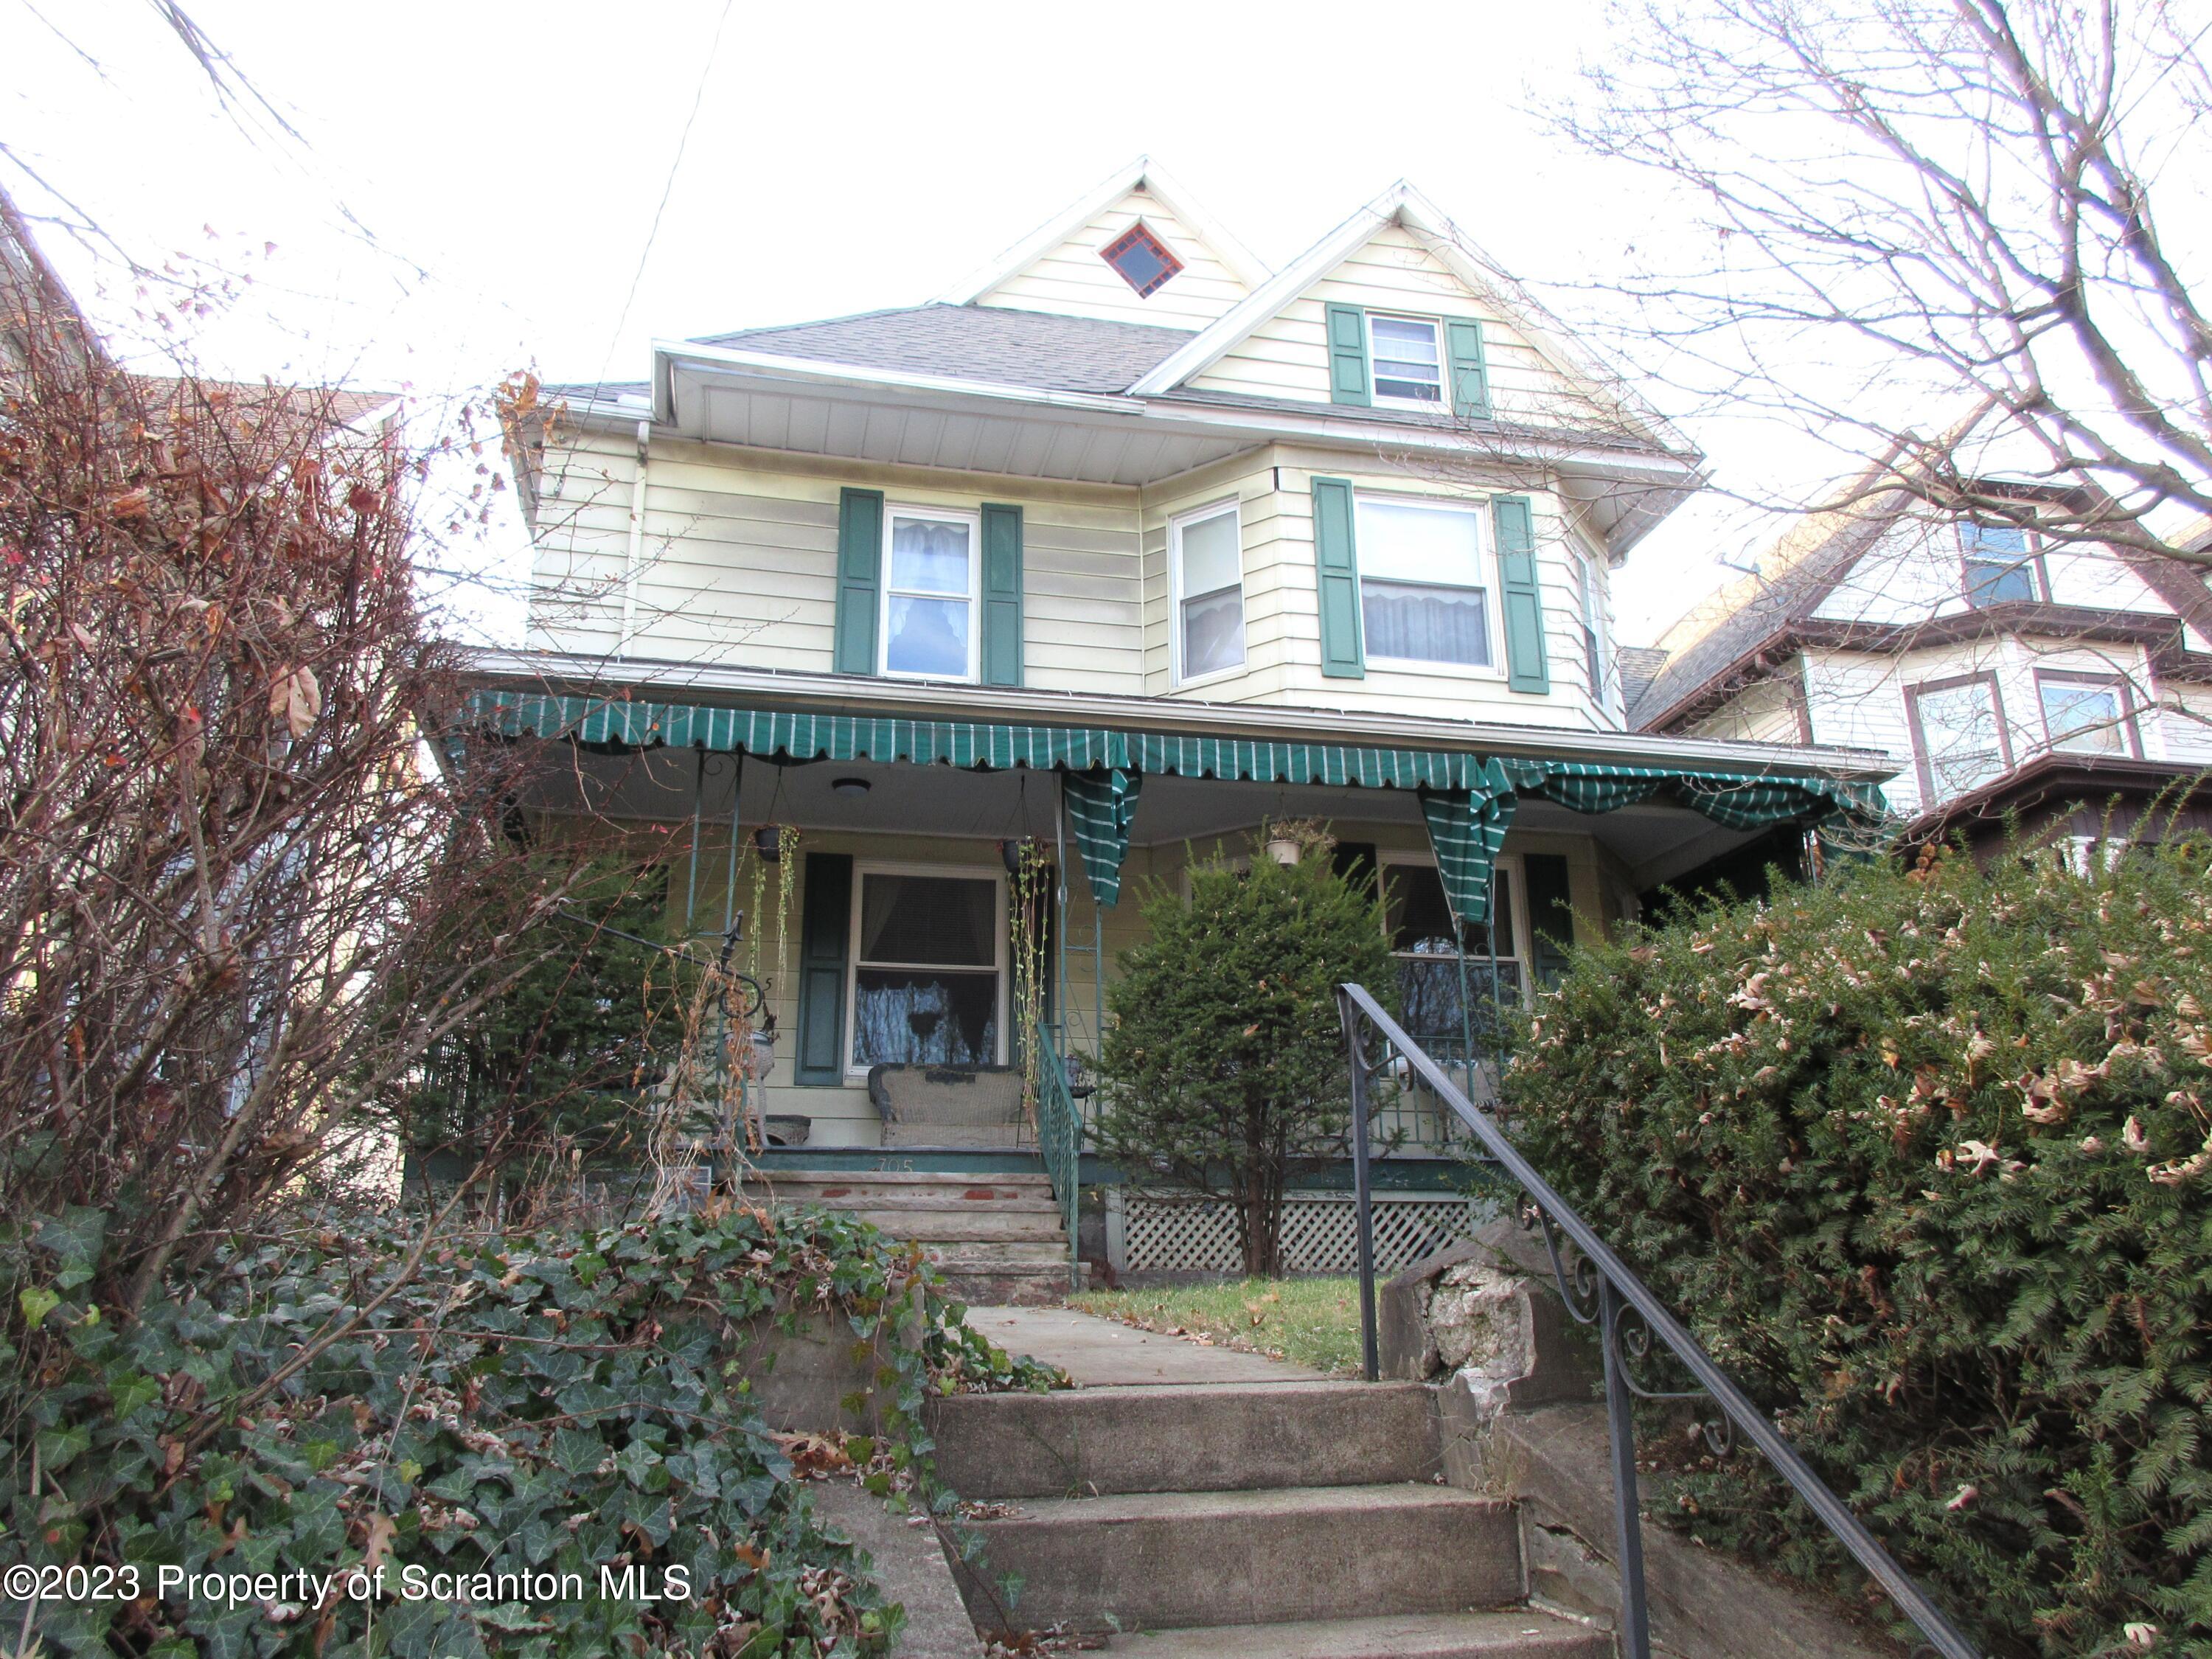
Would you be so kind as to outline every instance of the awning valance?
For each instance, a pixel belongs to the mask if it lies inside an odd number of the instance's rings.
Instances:
[[[1142,779],[1147,774],[1266,783],[1409,788],[1419,792],[1447,897],[1464,921],[1487,920],[1492,870],[1522,797],[1543,798],[1582,813],[1604,813],[1663,796],[1731,829],[1748,830],[1792,821],[1814,824],[1838,816],[1880,816],[1881,799],[1874,787],[1813,776],[1783,779],[1764,773],[1483,757],[1469,753],[1133,732],[1083,727],[830,715],[483,690],[471,697],[468,723],[509,738],[532,736],[642,748],[667,745],[805,760],[900,762],[988,770],[1021,767],[1061,771],[1071,830],[1098,902],[1115,904]]]

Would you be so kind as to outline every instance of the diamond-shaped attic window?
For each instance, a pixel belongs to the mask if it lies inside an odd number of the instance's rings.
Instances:
[[[1131,287],[1140,298],[1151,296],[1182,270],[1182,264],[1139,220],[1102,250],[1102,257]]]

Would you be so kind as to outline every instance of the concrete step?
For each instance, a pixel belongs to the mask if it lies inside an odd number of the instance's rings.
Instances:
[[[1008,1615],[1022,1629],[1066,1623],[1085,1629],[1159,1629],[1452,1613],[1505,1607],[1523,1596],[1516,1519],[1509,1504],[1443,1486],[1403,1485],[1284,1488],[1258,1492],[1169,1492],[1023,1502],[1006,1516],[969,1522],[982,1540],[980,1583],[971,1569],[962,1573],[962,1591],[980,1628],[996,1628]],[[1003,1585],[1010,1577],[1019,1581],[1018,1605],[1002,1616]]]
[[[921,1241],[926,1259],[944,1272],[994,1272],[1014,1268],[1058,1268],[1065,1272],[1070,1252],[1063,1232],[1044,1240],[971,1240],[934,1243]]]
[[[889,1212],[872,1206],[853,1212],[895,1238],[927,1243],[993,1241],[1057,1242],[1065,1255],[1066,1231],[1059,1213],[1048,1210],[1006,1211],[981,1205],[969,1209],[915,1209]]]
[[[1367,1485],[1430,1480],[1441,1464],[1428,1389],[1419,1384],[1328,1381],[1082,1389],[1053,1394],[957,1395],[931,1402],[929,1422],[939,1472],[962,1497],[979,1499]]]
[[[1401,1616],[1139,1632],[1116,1636],[1108,1644],[1109,1651],[1138,1659],[1613,1659],[1614,1646],[1609,1633],[1527,1608],[1499,1612]]]
[[[896,1194],[858,1195],[842,1191],[836,1198],[825,1200],[836,1207],[860,1209],[870,1214],[930,1213],[1015,1214],[1059,1217],[1064,1213],[1061,1205],[1050,1195],[1049,1189],[1006,1188],[973,1185],[940,1189],[902,1189]],[[812,1188],[793,1188],[778,1182],[776,1199],[784,1203],[823,1201],[812,1197]]]
[[[946,1274],[947,1290],[953,1297],[970,1307],[1036,1307],[1059,1306],[1071,1292],[1064,1250],[1060,1261],[1052,1267],[1018,1267],[995,1270],[953,1272]],[[1074,1289],[1087,1287],[1087,1268],[1082,1268],[1083,1278]]]
[[[988,1189],[1009,1195],[1050,1190],[1049,1177],[1042,1170],[978,1174],[957,1171],[875,1170],[780,1169],[774,1171],[756,1171],[744,1178],[747,1188],[772,1188],[779,1193],[791,1188],[827,1188],[879,1192],[886,1195],[908,1194],[933,1188]]]

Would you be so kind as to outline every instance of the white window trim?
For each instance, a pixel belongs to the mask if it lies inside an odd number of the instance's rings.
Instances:
[[[1370,668],[1382,664],[1382,672],[1436,675],[1441,677],[1503,682],[1507,678],[1502,618],[1502,599],[1495,569],[1496,557],[1489,497],[1474,501],[1459,497],[1446,499],[1354,489],[1353,514],[1356,550],[1358,502],[1367,501],[1469,514],[1477,520],[1478,566],[1482,580],[1476,583],[1425,582],[1423,586],[1475,587],[1484,594],[1486,640],[1492,661],[1487,666],[1382,655],[1366,645],[1364,611],[1364,585],[1370,578],[1362,561],[1359,574],[1364,659]],[[1387,582],[1402,579],[1384,577],[1376,579]]]
[[[969,573],[965,597],[969,608],[968,665],[961,683],[981,683],[981,605],[980,590],[981,555],[981,513],[952,508],[887,502],[884,508],[878,598],[877,673],[883,678],[942,681],[944,676],[891,670],[888,665],[890,641],[890,609],[895,592],[892,582],[892,539],[896,520],[901,518],[963,524],[969,529]],[[954,595],[915,590],[902,596],[949,599]]]
[[[1446,355],[1446,336],[1442,318],[1418,313],[1368,310],[1364,313],[1370,392],[1374,404],[1449,415],[1452,413],[1450,368]],[[1384,395],[1379,390],[1378,358],[1373,325],[1376,319],[1424,325],[1431,328],[1436,348],[1439,396],[1435,401]]]
[[[1233,497],[1173,516],[1168,525],[1168,549],[1170,590],[1170,625],[1173,683],[1177,688],[1209,684],[1245,672],[1249,660],[1240,499]],[[1237,587],[1239,611],[1239,660],[1227,667],[1194,676],[1184,672],[1182,613],[1183,591],[1182,534],[1187,526],[1226,514],[1235,520],[1237,532]]]
[[[1594,556],[1586,550],[1577,545],[1569,549],[1576,579],[1579,611],[1577,627],[1588,630],[1596,665],[1596,680],[1589,689],[1593,702],[1602,711],[1613,712],[1612,688],[1616,678],[1613,672],[1609,635],[1599,580],[1599,568]]]
[[[1532,981],[1533,966],[1528,953],[1531,941],[1527,916],[1526,889],[1521,854],[1503,854],[1494,858],[1494,868],[1504,871],[1509,877],[1510,919],[1514,949],[1497,958],[1516,965],[1523,997]],[[1437,866],[1432,852],[1382,849],[1377,854],[1386,882],[1388,870],[1393,866],[1408,866],[1434,870]],[[1392,950],[1393,960],[1418,960],[1422,958]],[[1389,926],[1386,903],[1384,924],[1387,939]],[[1488,961],[1488,957],[1468,957],[1468,961]]]
[[[871,1066],[856,1063],[853,1054],[857,1042],[857,975],[863,965],[860,956],[864,882],[868,875],[902,875],[965,880],[988,879],[993,884],[994,912],[993,971],[997,979],[997,1038],[994,1064],[1007,1065],[1010,999],[1006,874],[1002,867],[884,860],[866,861],[855,859],[850,897],[843,1024],[846,1042],[842,1069],[848,1080],[865,1080]],[[975,972],[979,969],[941,963],[870,962],[868,967]]]

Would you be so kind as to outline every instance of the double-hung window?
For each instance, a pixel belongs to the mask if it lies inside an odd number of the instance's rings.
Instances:
[[[976,515],[948,511],[894,507],[886,515],[881,672],[888,676],[969,680],[978,678],[980,631],[976,625],[980,523]]]
[[[1440,878],[1434,866],[1425,861],[1399,861],[1386,855],[1382,868],[1386,923],[1397,963],[1402,1027],[1426,1048],[1455,1055],[1463,1036],[1461,963],[1455,951],[1452,921]],[[1467,1010],[1479,1042],[1488,1021],[1483,1010],[1492,997],[1488,946],[1494,937],[1498,962],[1498,1000],[1510,1005],[1520,999],[1523,975],[1518,956],[1514,872],[1502,860],[1493,872],[1490,936],[1480,926],[1464,925],[1460,932],[1467,957],[1464,987],[1477,1006]]]
[[[2122,678],[2039,671],[2035,677],[2047,738],[2052,749],[2075,754],[2127,756],[2140,754],[2140,739],[2134,720],[2126,681]]]
[[[1230,502],[1174,520],[1170,526],[1176,680],[1185,684],[1228,672],[1244,664],[1245,650],[1240,523],[1237,503]]]
[[[2010,768],[2009,748],[1995,676],[1985,672],[1914,687],[1907,693],[1924,807],[1990,782]]]
[[[2017,526],[1985,526],[1969,523],[1960,526],[1965,596],[1969,605],[1978,608],[2002,602],[2034,602],[2042,597],[2034,553],[2027,531]]]
[[[1438,325],[1434,320],[1371,313],[1368,316],[1374,396],[1378,401],[1415,404],[1438,410],[1445,407]]]
[[[1360,496],[1355,508],[1365,653],[1369,658],[1491,669],[1494,665],[1492,607],[1486,581],[1484,513],[1464,504]]]
[[[858,872],[851,957],[852,1069],[884,1063],[975,1066],[1000,1062],[1006,936],[1003,881],[995,872],[861,867]]]
[[[1595,568],[1589,556],[1577,550],[1570,559],[1575,581],[1577,605],[1576,616],[1582,643],[1588,688],[1592,701],[1603,708],[1607,704],[1604,641],[1601,593]]]

